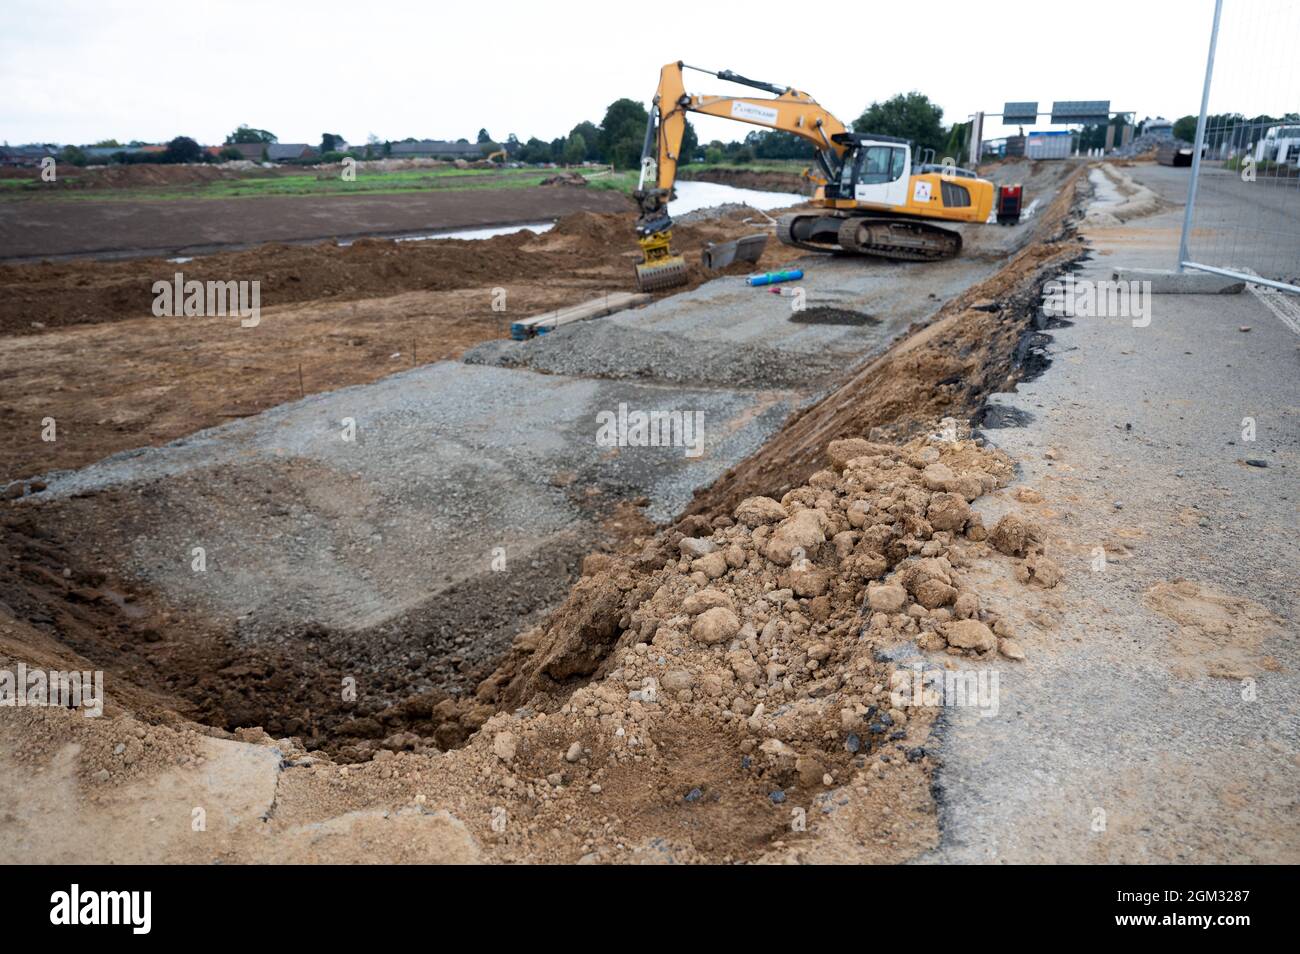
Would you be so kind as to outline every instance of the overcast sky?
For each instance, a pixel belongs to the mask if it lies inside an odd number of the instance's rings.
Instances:
[[[240,122],[271,130],[284,142],[317,142],[327,130],[358,144],[372,133],[381,139],[474,137],[481,126],[495,137],[562,137],[581,119],[599,123],[609,102],[623,95],[649,102],[661,64],[676,59],[804,89],[848,124],[873,100],[916,88],[942,105],[946,122],[964,120],[977,109],[998,113],[1006,100],[1110,99],[1114,108],[1173,118],[1198,110],[1214,0],[1129,0],[884,3],[647,3],[463,0],[314,2],[153,0],[5,0],[0,46],[0,140],[87,143],[103,139],[161,141],[183,133],[205,144],[218,143]],[[1214,105],[1252,113],[1300,110],[1295,48],[1300,31],[1300,3],[1282,0],[1226,0]],[[717,119],[696,119],[701,140],[741,138],[751,127]],[[745,90],[700,74],[689,74],[690,92],[745,94]],[[1004,132],[995,119],[985,129],[989,139]]]

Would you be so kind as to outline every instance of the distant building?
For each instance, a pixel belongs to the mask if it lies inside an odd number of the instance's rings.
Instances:
[[[267,159],[272,162],[279,162],[301,160],[311,160],[318,159],[320,155],[319,151],[316,147],[303,143],[271,143],[265,145]]]
[[[1024,155],[1030,159],[1062,159],[1067,158],[1071,155],[1072,147],[1072,136],[1068,130],[1030,131],[1025,138],[1025,148]]]
[[[0,165],[9,166],[38,166],[45,156],[56,156],[61,147],[50,145],[32,144],[19,146],[0,146]]]
[[[389,155],[396,158],[427,158],[453,160],[457,159],[474,160],[482,159],[486,153],[497,150],[499,146],[494,143],[462,143],[442,141],[425,140],[413,142],[392,142]]]

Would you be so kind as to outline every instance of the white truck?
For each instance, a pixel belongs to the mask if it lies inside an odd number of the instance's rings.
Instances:
[[[1270,161],[1282,165],[1300,166],[1300,125],[1277,125],[1269,128],[1256,145],[1254,158],[1256,162]]]

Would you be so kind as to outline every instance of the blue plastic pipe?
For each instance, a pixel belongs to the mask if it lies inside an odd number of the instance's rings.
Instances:
[[[754,287],[779,283],[796,280],[803,278],[803,271],[799,268],[750,276],[747,280],[747,284]]]

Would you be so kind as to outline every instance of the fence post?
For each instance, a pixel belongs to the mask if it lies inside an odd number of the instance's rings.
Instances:
[[[1178,256],[1177,271],[1181,273],[1186,269],[1184,263],[1189,260],[1188,240],[1192,224],[1200,167],[1202,150],[1204,145],[1208,106],[1222,6],[1222,0],[1215,0],[1215,5],[1202,98],[1196,132],[1188,196],[1186,203]]]

